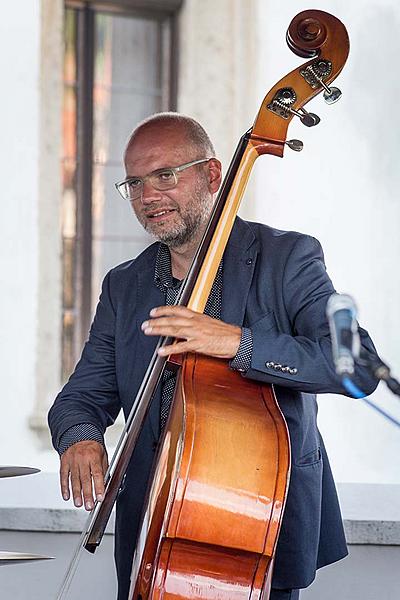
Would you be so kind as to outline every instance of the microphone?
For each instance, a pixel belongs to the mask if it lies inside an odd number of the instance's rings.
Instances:
[[[339,376],[343,377],[354,373],[354,358],[359,356],[360,348],[360,340],[358,332],[358,325],[356,320],[357,314],[357,309],[354,301],[351,296],[344,294],[340,294],[334,293],[329,297],[326,309],[326,313],[329,323],[331,335],[333,356],[336,372]]]

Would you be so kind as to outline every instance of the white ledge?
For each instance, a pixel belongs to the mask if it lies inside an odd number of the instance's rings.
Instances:
[[[43,532],[62,533],[80,533],[83,529],[88,518],[88,514],[84,510],[64,508],[63,509],[20,507],[0,507],[0,530],[27,531]],[[113,512],[106,529],[105,534],[113,535],[114,531],[114,514]]]
[[[65,503],[59,495],[58,475],[50,473],[42,473],[34,476],[0,480],[0,530],[27,531],[35,531],[57,533],[81,533],[89,514],[82,509],[74,509],[71,502]],[[348,484],[338,484],[338,489],[343,513],[347,542],[351,544],[384,545],[400,545],[400,485],[372,484]],[[112,535],[114,526],[114,515],[112,515],[105,533]]]
[[[88,513],[83,509],[74,508],[72,501],[65,502],[61,497],[59,487],[59,478],[57,473],[40,473],[35,475],[13,478],[0,479],[0,530],[29,531],[74,533],[82,531],[88,518]],[[112,514],[105,533],[112,534],[114,527],[114,514]]]
[[[344,519],[347,543],[354,544],[400,545],[400,485],[388,484],[365,484],[348,483],[337,485]]]

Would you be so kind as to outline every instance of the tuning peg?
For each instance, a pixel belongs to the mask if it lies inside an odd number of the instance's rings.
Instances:
[[[319,73],[314,71],[314,75],[317,80],[324,89],[323,98],[327,104],[332,104],[336,102],[341,98],[342,94],[341,90],[336,87],[330,87],[324,82],[322,77],[322,73],[320,71]],[[324,61],[319,61],[322,62]]]
[[[287,140],[285,143],[290,149],[294,151],[299,152],[303,150],[303,143],[301,140],[295,139],[290,139],[292,140]]]
[[[300,108],[300,111],[303,113],[300,119],[304,125],[308,127],[312,127],[319,124],[321,120],[319,116],[314,113],[310,113],[305,110],[304,108]]]
[[[310,113],[308,112],[303,108],[302,107],[299,111],[290,108],[289,111],[299,117],[301,121],[304,125],[308,127],[312,127],[320,123],[320,117],[314,113]]]
[[[322,86],[323,85],[325,92],[324,90],[323,97],[324,99],[327,104],[332,104],[336,102],[341,98],[342,94],[342,93],[340,89],[336,87],[332,87],[330,88],[327,86],[321,81]]]
[[[303,124],[308,127],[312,127],[319,124],[320,120],[320,117],[314,113],[305,113],[300,119]]]

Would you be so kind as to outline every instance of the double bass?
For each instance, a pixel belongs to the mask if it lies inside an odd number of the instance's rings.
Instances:
[[[272,386],[248,379],[230,369],[227,361],[195,354],[188,354],[168,361],[177,371],[177,381],[171,411],[160,441],[133,560],[129,600],[174,600],[185,599],[230,600],[269,600],[275,554],[290,478],[290,442],[286,422],[281,412]],[[253,125],[241,138],[219,193],[206,230],[176,302],[198,312],[203,312],[255,160],[264,153],[283,158],[285,145],[298,152],[303,148],[300,140],[286,140],[289,123],[296,116],[307,128],[317,125],[320,118],[303,107],[321,91],[327,103],[332,105],[342,93],[331,84],[343,68],[349,51],[349,42],[345,27],[338,19],[323,11],[308,10],[300,13],[292,21],[287,32],[287,43],[294,53],[309,60],[277,82],[266,95]],[[172,338],[160,338],[106,475],[106,489],[103,501],[96,503],[81,537],[80,543],[58,597],[63,598],[75,569],[82,548],[94,553],[100,542],[167,359],[158,355],[158,348],[175,343]]]

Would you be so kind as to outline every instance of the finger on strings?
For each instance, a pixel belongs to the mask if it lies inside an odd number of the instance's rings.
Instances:
[[[168,337],[179,338],[183,340],[187,340],[196,336],[188,327],[182,327],[164,326],[162,327],[157,325],[148,329],[144,331],[145,335],[161,336]]]
[[[194,349],[189,342],[178,342],[173,344],[165,346],[161,346],[158,350],[158,354],[161,356],[166,356],[176,354],[181,354],[187,352],[193,351]]]
[[[200,314],[184,306],[180,306],[168,305],[169,306],[154,307],[149,313],[151,317],[168,316],[181,316],[189,318],[193,318],[195,315]]]
[[[192,320],[185,317],[167,317],[159,317],[146,320],[141,324],[141,329],[145,332],[159,326],[166,327],[182,327],[191,328],[195,325]]]

